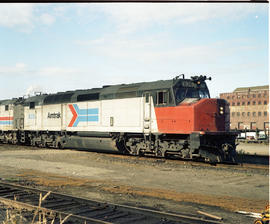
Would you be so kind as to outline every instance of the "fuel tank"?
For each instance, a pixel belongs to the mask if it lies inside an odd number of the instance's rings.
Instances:
[[[103,151],[118,151],[117,147],[116,146],[115,141],[110,138],[94,137],[89,137],[73,136],[69,136],[65,141],[64,148],[73,148],[86,150],[91,150],[96,151],[94,150]]]

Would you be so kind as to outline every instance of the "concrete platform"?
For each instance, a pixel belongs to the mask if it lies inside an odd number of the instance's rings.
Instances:
[[[258,143],[240,143],[236,148],[237,152],[243,152],[248,154],[255,155],[269,156],[269,146],[268,144]]]

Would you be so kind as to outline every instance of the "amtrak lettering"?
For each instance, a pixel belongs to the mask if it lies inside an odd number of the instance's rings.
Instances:
[[[56,113],[50,113],[49,111],[47,119],[48,118],[58,118],[56,119],[61,118],[61,116],[60,112]]]

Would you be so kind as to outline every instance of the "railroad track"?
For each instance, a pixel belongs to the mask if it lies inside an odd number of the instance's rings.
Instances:
[[[269,156],[259,155],[241,154],[237,155],[238,157],[238,163],[222,163],[212,164],[200,161],[196,161],[187,159],[171,158],[161,158],[159,157],[146,155],[142,157],[140,157],[128,154],[115,153],[105,151],[91,150],[92,151],[86,150],[81,150],[75,149],[78,151],[92,152],[102,154],[106,156],[111,157],[127,159],[134,159],[135,162],[137,159],[142,160],[146,160],[156,162],[163,162],[183,164],[188,164],[194,166],[212,167],[223,168],[229,168],[260,169],[268,169],[269,163]],[[74,149],[64,149],[67,150],[76,150]],[[39,149],[41,148],[36,148]]]
[[[175,162],[181,164],[187,164],[195,166],[200,166],[213,167],[213,165],[220,168],[231,168],[229,167],[238,168],[242,168],[246,169],[250,168],[253,169],[260,168],[258,169],[264,168],[268,168],[269,164],[269,156],[258,155],[242,154],[238,154],[238,164],[229,164],[223,163],[211,164],[203,162],[190,160],[186,160],[174,158],[163,158],[152,156],[148,156],[140,157],[128,154],[114,153],[106,151],[91,150],[91,151],[87,150],[69,149],[63,149],[66,150],[79,151],[92,152],[102,154],[106,156],[112,157],[123,158],[127,158],[136,160],[137,158],[142,159],[144,159],[150,161],[168,161],[169,163],[173,163]],[[0,144],[0,148],[2,146],[8,146],[16,149],[17,148],[29,149],[33,150],[34,149],[38,150],[51,149],[49,148],[40,148],[29,146],[14,145]]]
[[[206,219],[202,216],[193,216],[189,215],[168,213],[149,209],[113,204],[73,197],[68,195],[45,191],[19,185],[16,185],[0,181],[0,202],[5,205],[26,211],[25,213],[26,219],[33,221],[33,216],[39,216],[38,213],[46,214],[48,220],[54,220],[54,223],[61,223],[61,220],[66,219],[64,223],[88,224],[92,223],[99,224],[103,224],[122,223],[126,224],[132,223],[149,224],[153,223],[158,224],[158,223],[171,224],[175,223],[186,224],[201,223],[199,224],[224,223],[213,219]]]

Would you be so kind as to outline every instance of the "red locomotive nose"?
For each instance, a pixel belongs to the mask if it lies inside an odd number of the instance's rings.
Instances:
[[[191,103],[182,103],[177,106],[173,107],[155,107],[157,122],[159,132],[164,133],[169,133],[176,134],[178,133],[189,134],[195,131],[208,131],[210,132],[225,131],[225,101],[217,99],[205,99],[207,98]]]
[[[227,115],[225,112],[225,102],[224,100],[214,99],[204,99],[199,101],[195,106],[194,104],[194,120],[195,118],[194,126],[194,130],[196,131],[200,130],[209,131],[215,131],[213,132],[220,131],[225,131],[225,115]]]

